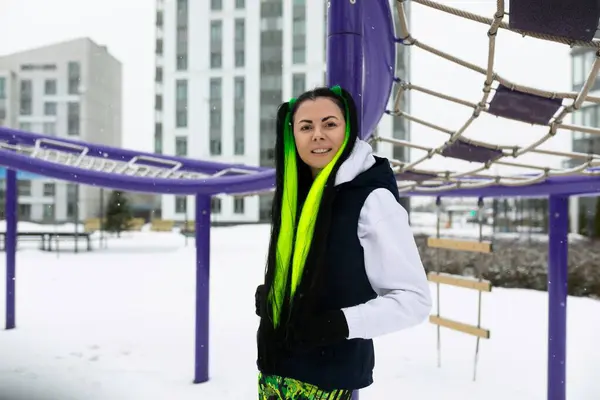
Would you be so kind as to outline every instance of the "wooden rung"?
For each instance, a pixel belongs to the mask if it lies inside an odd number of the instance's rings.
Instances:
[[[471,325],[432,315],[429,318],[430,323],[468,334],[479,337],[485,339],[490,339],[490,331],[486,329],[481,328]]]
[[[492,242],[483,241],[485,242],[473,241],[460,240],[441,238],[437,238],[429,237],[427,243],[428,247],[455,250],[475,252],[482,253],[492,253]]]
[[[433,272],[428,272],[428,280],[432,282],[465,288],[472,289],[479,291],[486,292],[491,292],[492,288],[491,282],[486,280],[477,280],[473,278],[457,275],[446,274]]]

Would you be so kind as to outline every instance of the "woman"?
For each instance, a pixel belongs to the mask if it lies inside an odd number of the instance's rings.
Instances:
[[[408,222],[407,213],[400,204],[396,180],[388,161],[374,156],[371,147],[357,137],[357,112],[350,94],[337,86],[312,90],[280,106],[277,116],[276,163],[276,183],[272,213],[272,229],[264,284],[258,287],[256,293],[257,314],[261,317],[258,336],[259,400],[350,399],[352,391],[368,386],[373,382],[374,352],[372,338],[417,325],[429,315],[431,304],[428,282]]]

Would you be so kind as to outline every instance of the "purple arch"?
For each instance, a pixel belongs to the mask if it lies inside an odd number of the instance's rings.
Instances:
[[[338,84],[350,92],[362,117],[359,122],[361,138],[366,139],[370,137],[383,115],[390,97],[394,78],[394,65],[396,50],[393,21],[390,7],[388,1],[378,0],[369,3],[369,7],[364,7],[362,1],[350,2],[352,1],[331,2],[328,17],[329,30],[327,56],[328,60],[327,83],[330,86]]]
[[[222,193],[235,193],[256,192],[272,186],[274,179],[274,170],[264,170],[246,175],[240,175],[224,176],[216,178],[208,177],[204,179],[173,179],[119,175],[117,180],[114,173],[88,170],[73,166],[60,164],[33,158],[7,150],[0,150],[0,164],[12,168],[67,181],[73,181],[86,184],[105,187],[114,189],[166,194],[195,194],[210,195]],[[201,170],[218,172],[237,166],[220,165],[216,163],[210,163]],[[187,169],[196,172],[200,167]]]
[[[363,26],[364,44],[364,61],[365,69],[364,73],[363,116],[363,130],[362,135],[363,139],[367,139],[371,136],[385,112],[393,87],[395,67],[396,48],[394,26],[390,5],[388,1],[369,2],[369,6],[364,8],[364,22]]]
[[[60,138],[16,130],[4,127],[0,127],[0,141],[8,142],[15,145],[34,146],[38,144],[45,148],[70,152],[76,155],[80,153],[82,150],[87,149],[89,156],[98,157],[116,161],[128,161],[138,156],[159,158],[167,162],[178,162],[182,164],[182,168],[191,171],[208,174],[213,174],[228,168],[233,168],[237,167],[252,171],[267,171],[269,168],[244,165],[242,164],[227,164],[211,161],[196,160],[185,158],[141,152],[89,143],[65,138]],[[147,162],[148,164],[158,166],[166,164]],[[36,164],[41,168],[42,164]]]

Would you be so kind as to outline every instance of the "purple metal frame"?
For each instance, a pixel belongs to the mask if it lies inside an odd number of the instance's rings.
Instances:
[[[236,193],[262,190],[273,186],[274,171],[261,168],[160,156],[166,160],[181,162],[182,169],[208,174],[214,174],[227,168],[239,167],[257,172],[250,175],[235,174],[203,180],[173,180],[126,176],[115,179],[113,174],[86,170],[35,159],[6,150],[0,150],[0,164],[9,168],[6,178],[6,315],[6,329],[16,328],[16,309],[15,300],[17,229],[17,182],[16,169],[60,179],[117,189],[156,193],[196,194],[196,320],[194,384],[209,380],[209,287],[210,265],[210,196],[217,193]],[[329,1],[328,84],[339,84],[352,94],[362,115],[360,130],[362,139],[370,136],[384,112],[392,89],[395,52],[393,20],[388,0],[373,1],[365,8],[363,0]],[[549,219],[550,223],[548,284],[549,302],[547,399],[564,400],[566,395],[566,332],[568,195],[600,192],[600,179],[593,177],[559,177],[547,179],[544,183],[522,187],[494,186],[476,190],[457,189],[434,194],[438,196],[497,197],[529,196],[533,197],[550,196]],[[87,147],[89,155],[127,162],[136,156],[157,157],[153,154],[146,154],[69,140],[62,140],[83,150]],[[44,140],[43,147],[55,148],[65,151],[64,147],[51,143],[54,138],[0,127],[0,140],[31,146]],[[404,195],[423,196],[420,191]],[[352,399],[359,399],[356,391]],[[151,162],[143,162],[152,165],[161,165]]]
[[[70,151],[77,155],[82,150],[88,148],[88,155],[104,158],[117,161],[127,161],[135,157],[159,157],[162,159],[182,163],[182,169],[208,174],[213,174],[223,170],[225,168],[232,168],[237,167],[253,171],[268,171],[270,168],[243,165],[241,164],[226,164],[217,162],[188,159],[165,155],[159,155],[151,153],[146,153],[94,144],[60,137],[60,141],[70,145],[70,147],[66,147],[55,143],[57,139],[56,137],[47,136],[26,132],[16,130],[4,127],[0,127],[0,141],[6,141],[16,145],[35,146],[38,141],[42,139],[41,145],[45,148],[54,149],[64,151]],[[164,164],[148,162],[143,162],[157,166],[164,166]],[[43,169],[43,165],[39,164],[40,168],[35,170]],[[15,166],[15,169],[22,169]]]
[[[429,192],[410,191],[401,193],[405,196],[424,196],[428,197],[432,196],[449,197],[493,197],[497,198],[504,197],[528,197],[537,198],[549,196],[566,196],[579,195],[591,193],[600,193],[600,176],[557,176],[548,178],[540,183],[524,186],[512,186],[492,185],[484,188],[474,189],[452,189],[440,191],[433,194]],[[529,177],[533,177],[533,175],[523,175]]]
[[[6,267],[6,321],[5,326],[7,330],[16,328],[16,260],[17,238],[17,203],[18,198],[17,175],[15,170],[7,170],[6,178],[5,205],[6,230],[5,237]]]
[[[550,400],[566,400],[566,356],[567,314],[568,252],[568,232],[569,228],[568,215],[569,197],[551,196],[549,200],[549,230],[548,253],[548,294],[549,298],[548,319],[548,346],[547,397]]]
[[[0,164],[12,169],[21,170],[66,181],[75,181],[80,183],[122,190],[168,194],[198,194],[211,195],[221,193],[233,193],[256,192],[272,186],[274,179],[274,170],[260,170],[256,173],[241,175],[240,174],[200,180],[184,179],[177,180],[160,178],[144,177],[122,175],[115,179],[115,175],[111,173],[88,170],[72,166],[50,162],[7,150],[0,150]],[[213,173],[237,166],[214,163],[209,163],[205,169],[206,173]],[[177,161],[189,161],[170,157]],[[200,172],[199,168],[189,169]],[[6,128],[0,128],[1,134]]]
[[[194,383],[202,383],[208,381],[209,377],[209,338],[210,334],[209,329],[210,271],[210,254],[211,200],[210,196],[201,195],[197,195],[195,206],[195,225],[196,247],[196,291],[195,324],[195,356]]]

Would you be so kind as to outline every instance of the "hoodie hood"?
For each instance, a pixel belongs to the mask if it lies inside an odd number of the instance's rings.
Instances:
[[[342,164],[338,170],[334,185],[337,186],[354,180],[357,176],[371,168],[376,162],[372,147],[366,142],[357,138],[355,144],[349,156]]]
[[[363,140],[357,139],[355,145],[348,158],[342,164],[338,170],[335,181],[335,186],[338,187],[342,185],[359,186],[369,186],[387,188],[393,192],[395,197],[398,197],[396,177],[387,159],[378,157],[373,154],[373,150],[371,146]]]

